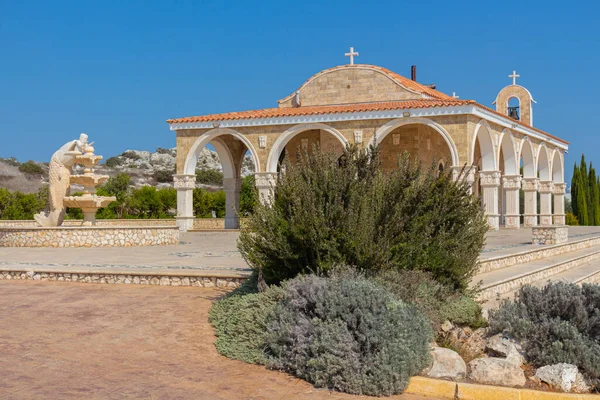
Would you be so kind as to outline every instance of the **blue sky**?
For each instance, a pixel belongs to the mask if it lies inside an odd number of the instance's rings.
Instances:
[[[418,65],[418,81],[437,84],[438,89],[490,106],[499,90],[511,82],[507,76],[514,68],[521,76],[518,82],[528,88],[535,98],[534,125],[571,142],[565,179],[570,180],[573,162],[583,153],[600,168],[600,139],[594,118],[598,114],[600,27],[596,20],[600,7],[597,2],[581,3],[523,2],[376,1],[226,2],[179,1],[0,1],[0,157],[14,156],[21,160],[48,160],[57,146],[85,131],[97,144],[97,152],[108,158],[129,148],[153,150],[157,147],[173,147],[176,139],[165,122],[166,118],[277,106],[276,100],[288,95],[315,72],[348,62],[344,55],[350,45],[360,52],[357,62],[383,66],[408,76],[412,63]]]

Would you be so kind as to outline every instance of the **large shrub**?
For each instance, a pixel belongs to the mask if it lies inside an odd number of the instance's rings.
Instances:
[[[329,278],[308,275],[298,277],[286,283],[284,299],[275,307],[273,321],[267,325],[267,350],[271,367],[287,371],[318,386],[355,394],[390,395],[403,392],[411,375],[417,375],[429,363],[429,343],[431,336],[428,320],[415,307],[398,300],[391,294],[376,284],[359,276]]]
[[[262,364],[266,361],[265,354],[265,339],[268,319],[272,316],[273,309],[283,295],[283,288],[272,286],[259,293],[257,289],[257,282],[255,274],[242,286],[214,304],[210,311],[209,319],[215,328],[217,339],[215,345],[220,354],[235,359],[250,363],[258,363]]]
[[[391,269],[423,270],[430,272],[435,279],[459,289],[465,289],[477,268],[477,259],[484,243],[485,233],[488,229],[478,198],[470,193],[468,185],[465,181],[455,182],[450,169],[439,173],[434,166],[423,168],[406,154],[399,158],[397,170],[384,172],[380,170],[377,149],[359,150],[350,146],[338,160],[335,155],[318,151],[299,153],[295,164],[287,162],[284,173],[279,176],[271,206],[258,204],[240,236],[239,249],[250,265],[261,272],[267,282],[276,282],[291,278],[300,273],[319,272],[325,273],[336,264],[354,265],[361,270],[376,271]]]
[[[44,172],[43,168],[38,164],[33,161],[28,161],[24,163],[23,163],[18,166],[19,171],[25,173],[25,174],[38,175],[42,175]]]
[[[506,332],[523,341],[523,348],[529,360],[537,367],[549,364],[568,363],[576,365],[596,386],[600,388],[600,286],[588,284],[578,285],[562,282],[553,282],[542,288],[528,286],[522,287],[514,300],[504,300],[498,309],[489,311],[490,328],[492,333]]]

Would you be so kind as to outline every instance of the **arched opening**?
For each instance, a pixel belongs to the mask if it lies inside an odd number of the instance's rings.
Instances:
[[[511,97],[508,99],[507,106],[507,115],[511,118],[520,121],[520,112],[521,114],[520,105],[520,99],[516,97]]]
[[[564,181],[564,175],[562,161],[558,151],[555,150],[553,155],[552,168],[552,181],[555,183],[563,183]]]
[[[538,222],[537,220],[539,212],[538,207],[538,197],[535,160],[532,145],[530,141],[525,139],[522,144],[520,153],[519,162],[520,172],[523,177],[523,181],[522,188],[519,195],[520,201],[520,205],[521,223],[526,226],[537,226]]]
[[[256,152],[247,138],[235,130],[224,128],[217,128],[208,131],[201,135],[192,146],[185,160],[183,177],[197,184],[178,188],[178,217],[190,219],[197,217],[216,217],[225,219],[224,225],[226,229],[239,229],[240,198],[243,178],[260,171],[260,166]],[[192,228],[188,222],[184,225],[186,230]],[[178,176],[176,176],[176,188]]]
[[[551,171],[547,148],[542,143],[538,150],[538,164],[537,162],[538,176],[540,181],[539,186],[539,198],[540,220],[540,225],[548,226],[552,224],[552,198]]]
[[[342,155],[345,147],[348,143],[344,136],[336,130],[324,124],[307,124],[303,125],[297,125],[287,130],[277,139],[272,148],[267,161],[267,172],[278,172],[284,160],[288,157],[292,163],[296,162],[299,151],[311,151],[316,148],[323,152],[329,152],[333,153],[338,157]]]
[[[499,225],[498,210],[498,176],[495,152],[490,129],[486,121],[482,121],[476,125],[471,147],[471,164],[475,167],[477,172],[475,182],[473,186],[473,191],[479,194],[491,229],[498,229]]]
[[[453,159],[452,150],[443,136],[429,125],[414,123],[400,126],[395,128],[390,131],[382,138],[378,138],[381,166],[383,170],[392,170],[398,167],[398,158],[406,152],[421,162],[425,169],[433,165],[443,167]]]

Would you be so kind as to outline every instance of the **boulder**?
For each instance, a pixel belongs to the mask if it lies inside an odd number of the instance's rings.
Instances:
[[[522,351],[521,346],[508,336],[502,334],[498,334],[490,337],[486,342],[485,351],[490,353],[490,355],[504,358],[508,361],[520,367],[525,361]]]
[[[469,378],[478,383],[493,385],[515,387],[521,387],[525,385],[526,381],[525,375],[523,371],[518,365],[501,358],[489,357],[491,358],[479,358],[474,360],[469,363],[469,370],[470,368]]]
[[[546,383],[552,387],[567,392],[575,391],[582,392],[589,391],[589,388],[585,382],[585,380],[578,370],[577,366],[565,363],[559,363],[557,364],[544,366],[536,370],[535,378]]]
[[[467,369],[466,364],[459,354],[452,350],[446,348],[436,347],[432,347],[431,354],[433,362],[430,367],[423,371],[423,374],[431,378],[446,379],[457,380],[466,378]]]
[[[447,320],[442,323],[441,328],[440,326],[441,331],[446,333],[452,330],[454,327],[452,323],[449,321]]]

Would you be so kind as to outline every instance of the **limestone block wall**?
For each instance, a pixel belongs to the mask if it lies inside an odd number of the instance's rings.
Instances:
[[[72,247],[120,247],[143,246],[170,245],[178,244],[180,233],[177,227],[97,227],[70,227],[48,228],[6,228],[0,229],[0,247],[51,247],[55,248]]]
[[[539,227],[532,227],[532,242],[535,244],[540,244],[544,245],[549,244],[555,244],[566,243],[568,240],[568,226],[541,226]]]
[[[17,270],[0,270],[0,280],[29,280],[89,283],[118,284],[130,284],[164,286],[212,287],[227,288],[236,288],[248,278],[245,277],[186,276],[184,275],[139,275],[112,273],[92,273],[84,272],[80,273],[36,271],[32,270],[25,271]]]

